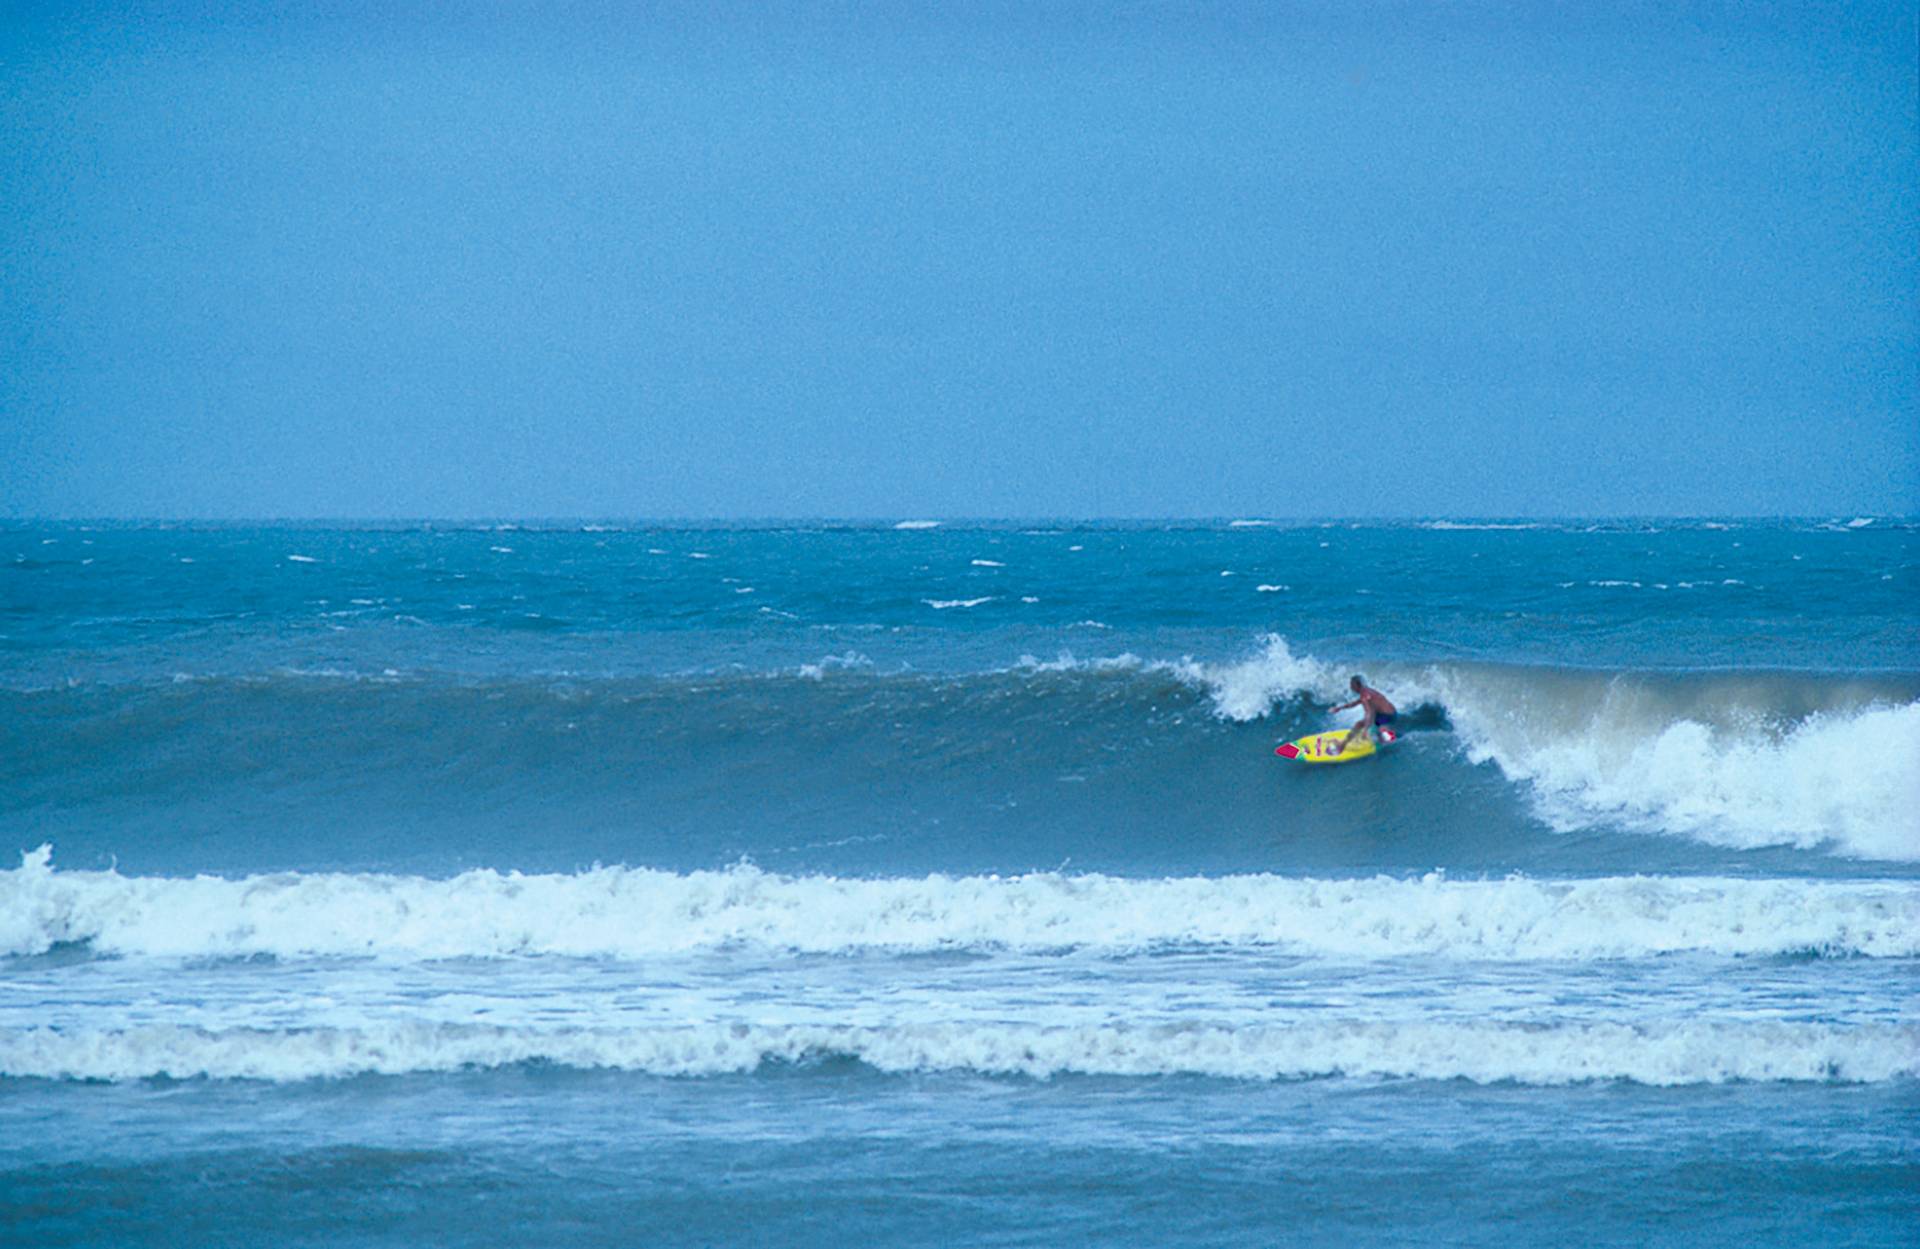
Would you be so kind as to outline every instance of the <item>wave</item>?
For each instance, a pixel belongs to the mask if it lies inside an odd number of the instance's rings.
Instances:
[[[881,1026],[729,1023],[621,1028],[538,1028],[398,1021],[357,1027],[211,1030],[163,1025],[99,1031],[35,1028],[0,1034],[0,1075],[15,1078],[116,1081],[162,1077],[295,1081],[372,1074],[399,1075],[535,1063],[689,1077],[750,1073],[765,1067],[850,1059],[885,1073],[963,1072],[1044,1079],[1068,1074],[1140,1077],[1190,1075],[1250,1080],[1346,1077],[1559,1085],[1611,1080],[1665,1086],[1751,1082],[1877,1083],[1920,1076],[1920,1027],[1882,1024],[1843,1026],[1772,1021],[1690,1022],[1659,1025],[1333,1022],[1266,1026],[1231,1026],[1199,1022],[1062,1026],[1010,1023],[899,1024]]]
[[[1607,675],[1568,677],[1445,668],[1417,676],[1411,687],[1443,705],[1470,762],[1494,764],[1507,779],[1527,785],[1539,815],[1562,831],[1605,824],[1678,835],[1742,850],[1777,845],[1833,849],[1852,857],[1920,861],[1920,701],[1901,701],[1876,684],[1728,674],[1694,678]]]
[[[0,955],[37,955],[64,944],[84,944],[100,955],[169,957],[336,956],[420,959],[544,956],[639,958],[737,945],[829,954],[862,951],[1137,949],[1170,946],[1251,946],[1309,955],[1490,960],[1639,958],[1698,951],[1720,956],[1820,955],[1902,959],[1920,956],[1920,884],[1627,877],[1575,881],[1404,879],[1313,880],[1266,875],[1132,879],[1093,874],[862,879],[772,874],[751,866],[684,874],[611,866],[571,875],[526,875],[477,869],[449,879],[383,875],[326,874],[184,879],[54,870],[44,846],[0,877]]]
[[[229,822],[293,817],[315,831],[381,809],[398,819],[494,821],[489,827],[654,827],[683,845],[718,823],[814,836],[870,833],[931,817],[1034,852],[1015,866],[1049,863],[1047,834],[1070,821],[1156,855],[1174,821],[1264,821],[1281,784],[1294,845],[1347,837],[1355,819],[1336,781],[1310,785],[1272,765],[1271,744],[1344,721],[1324,709],[1344,695],[1354,658],[1300,653],[1272,635],[1225,661],[1121,654],[1021,658],[1005,668],[941,674],[886,668],[853,649],[778,671],[619,677],[569,674],[482,680],[417,670],[313,671],[0,691],[0,747],[17,765],[0,782],[0,831],[19,831],[24,846],[60,829],[48,812],[114,827],[155,827],[164,811],[221,809]],[[1442,848],[1422,864],[1544,866],[1524,856],[1542,829],[1648,832],[1733,850],[1786,846],[1871,860],[1920,862],[1920,675],[1727,671],[1668,673],[1369,660],[1356,666],[1400,704],[1408,737],[1391,768],[1365,772],[1386,825]],[[735,839],[722,858],[675,858],[678,867],[725,862],[764,843]],[[1687,872],[1720,870],[1691,850],[1673,866]],[[1569,851],[1544,870],[1580,872],[1587,864]],[[1086,786],[1062,798],[1062,777]]]
[[[1920,861],[1920,706],[1909,679],[1774,673],[1633,674],[1467,665],[1388,665],[1373,670],[1372,678],[1406,706],[1434,708],[1456,733],[1469,762],[1494,764],[1509,780],[1527,786],[1543,819],[1563,831],[1606,824],[1687,836],[1736,849],[1788,845],[1880,860]],[[1233,663],[1160,665],[1209,693],[1216,714],[1236,722],[1263,718],[1284,704],[1345,697],[1345,671],[1311,656],[1294,655],[1284,638],[1272,636],[1250,657]]]

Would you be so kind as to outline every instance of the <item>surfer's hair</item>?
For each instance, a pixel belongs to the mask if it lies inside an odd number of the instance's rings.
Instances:
[[[1350,685],[1356,688],[1361,687],[1365,685],[1365,681],[1363,676],[1359,674],[1354,674],[1351,678]]]

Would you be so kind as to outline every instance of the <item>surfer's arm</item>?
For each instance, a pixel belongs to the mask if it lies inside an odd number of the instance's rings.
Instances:
[[[1351,701],[1339,704],[1328,709],[1330,713],[1336,713],[1359,705],[1361,700],[1356,699]]]

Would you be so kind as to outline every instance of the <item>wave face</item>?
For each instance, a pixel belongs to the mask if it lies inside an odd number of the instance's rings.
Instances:
[[[1349,668],[1272,636],[1226,661],[1132,654],[1015,656],[1005,667],[950,675],[883,669],[857,652],[830,653],[782,671],[643,677],[474,678],[287,673],[0,692],[0,744],[23,764],[0,780],[0,828],[30,848],[58,828],[70,859],[99,847],[142,869],[302,868],[486,861],[562,871],[590,861],[640,861],[681,870],[745,858],[832,872],[1025,872],[1062,863],[1125,875],[1186,871],[1526,870],[1530,872],[1741,871],[1739,854],[1771,848],[1892,864],[1920,863],[1920,678],[1897,674],[1597,672],[1475,663],[1380,663],[1367,675],[1400,702],[1405,739],[1379,766],[1309,777],[1272,759],[1273,744],[1326,727]],[[1558,833],[1652,834],[1632,853]],[[1358,824],[1420,846],[1419,860],[1354,835]]]
[[[1317,880],[1264,875],[1137,880],[1098,875],[884,879],[779,876],[750,867],[685,874],[609,867],[563,877],[474,870],[447,880],[371,875],[169,879],[53,870],[45,847],[0,876],[0,956],[37,955],[66,944],[84,944],[98,955],[216,958],[345,956],[411,960],[545,956],[635,959],[744,945],[814,954],[972,950],[1136,950],[1174,946],[1252,946],[1309,956],[1505,960],[1641,958],[1674,954],[1920,957],[1920,885],[1894,883],[1615,878],[1572,881],[1411,879]]]

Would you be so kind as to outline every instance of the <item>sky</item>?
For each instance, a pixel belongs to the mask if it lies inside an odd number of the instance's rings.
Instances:
[[[0,8],[0,515],[15,517],[1077,517],[1908,514],[1920,511],[1920,62],[1912,4],[995,4],[316,4],[97,8],[19,3]]]

